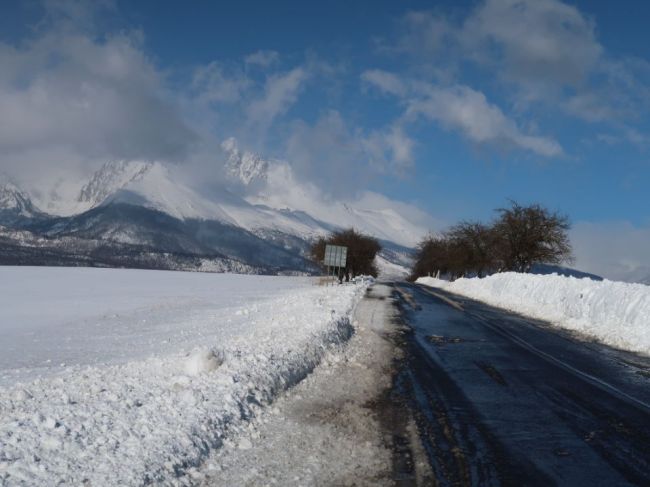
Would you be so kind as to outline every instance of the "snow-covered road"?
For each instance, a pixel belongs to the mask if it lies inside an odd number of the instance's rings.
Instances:
[[[184,473],[203,462],[210,452],[248,428],[247,422],[277,395],[309,374],[324,356],[348,340],[354,331],[349,318],[365,290],[364,284],[326,288],[313,286],[308,279],[126,270],[0,267],[0,484],[55,485],[61,483],[107,485],[190,480]]]

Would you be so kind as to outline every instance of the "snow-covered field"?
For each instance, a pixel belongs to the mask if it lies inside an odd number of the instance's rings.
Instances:
[[[269,277],[109,269],[0,267],[0,484],[54,485],[63,484],[103,485],[188,482],[187,471],[199,464],[225,441],[237,441],[250,418],[277,395],[306,376],[330,350],[334,350],[353,334],[350,316],[366,285],[316,287],[306,278]]]
[[[596,281],[586,278],[581,279],[554,275],[538,275],[514,273],[502,273],[483,278],[459,279],[453,282],[426,277],[418,279],[418,283],[440,288],[497,306],[551,322],[559,326],[585,334],[602,342],[626,350],[650,354],[650,286],[609,281]]]

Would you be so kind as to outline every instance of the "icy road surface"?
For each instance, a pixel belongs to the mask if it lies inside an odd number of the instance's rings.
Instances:
[[[554,274],[548,275],[539,275],[509,272],[495,274],[481,279],[477,278],[458,279],[452,282],[426,277],[418,279],[418,283],[442,289],[506,309],[539,319],[549,321],[559,327],[575,331],[617,348],[650,355],[650,286],[606,280],[596,281],[586,278],[565,277]]]
[[[212,451],[247,431],[247,422],[284,390],[306,377],[323,358],[343,344],[354,334],[350,318],[367,285],[363,284],[325,288],[313,286],[304,278],[269,277],[110,269],[0,267],[0,485],[103,485],[190,482],[185,472],[202,463]]]
[[[403,297],[404,318],[412,330],[406,348],[409,359],[401,376],[416,415],[418,427],[439,485],[619,486],[628,485],[650,485],[650,358],[579,338],[548,323],[518,315],[439,289],[399,282],[398,288]]]

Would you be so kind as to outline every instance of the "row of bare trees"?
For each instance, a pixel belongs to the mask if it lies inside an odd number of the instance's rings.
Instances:
[[[549,210],[538,204],[523,206],[511,200],[509,208],[496,209],[497,217],[489,224],[478,222],[464,221],[450,228],[440,236],[431,236],[422,241],[418,246],[415,264],[412,271],[412,279],[422,276],[442,274],[454,279],[466,275],[476,275],[480,277],[492,273],[502,271],[529,272],[534,264],[558,264],[571,261],[571,247],[567,232],[570,226],[567,216]]]

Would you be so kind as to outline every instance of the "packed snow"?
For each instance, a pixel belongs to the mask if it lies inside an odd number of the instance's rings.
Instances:
[[[605,280],[599,281],[554,275],[538,275],[515,273],[500,273],[481,279],[477,278],[461,279],[451,282],[429,277],[418,278],[417,283],[440,288],[529,316],[549,321],[559,326],[584,334],[604,343],[621,349],[650,354],[650,286]]]
[[[148,483],[193,483],[188,473],[226,442],[255,443],[247,434],[250,421],[283,391],[305,378],[323,358],[352,337],[351,313],[365,291],[366,283],[327,287],[316,286],[307,278],[245,276],[110,269],[0,267],[0,485],[130,485]]]

